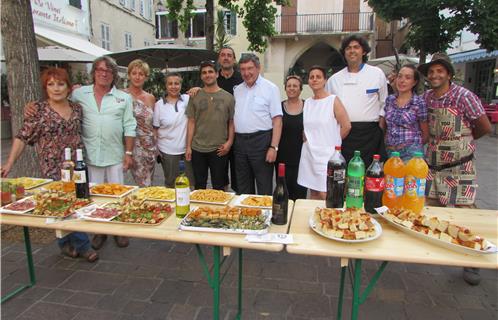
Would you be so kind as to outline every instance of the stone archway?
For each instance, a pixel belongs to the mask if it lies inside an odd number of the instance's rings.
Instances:
[[[324,42],[318,42],[312,46],[301,54],[294,63],[295,64],[288,69],[288,74],[295,74],[301,76],[305,84],[307,82],[307,72],[311,66],[316,65],[323,66],[327,71],[327,76],[329,77],[346,66],[342,56],[338,50]]]

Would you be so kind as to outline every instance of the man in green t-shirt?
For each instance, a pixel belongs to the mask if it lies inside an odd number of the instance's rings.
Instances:
[[[228,159],[227,155],[233,143],[234,135],[234,126],[233,121],[235,101],[232,95],[219,87],[217,83],[218,74],[216,70],[214,61],[201,62],[200,69],[200,76],[204,86],[195,97],[190,99],[186,112],[188,119],[187,135],[186,160],[192,161],[195,181],[195,189],[205,189],[207,183],[208,169],[210,172],[213,189],[224,190],[226,170],[226,164]]]

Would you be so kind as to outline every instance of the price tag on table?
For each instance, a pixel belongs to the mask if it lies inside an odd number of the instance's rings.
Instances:
[[[293,236],[288,234],[278,233],[265,233],[267,234],[257,235],[247,235],[245,239],[249,242],[270,243],[290,244],[294,243],[293,240]]]

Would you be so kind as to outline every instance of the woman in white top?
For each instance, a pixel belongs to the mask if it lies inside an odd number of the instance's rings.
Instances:
[[[325,85],[327,81],[325,69],[319,66],[314,66],[309,69],[308,83],[313,92],[313,96],[305,100],[303,113],[304,135],[303,134],[304,141],[302,149],[299,167],[298,180],[299,184],[310,189],[310,199],[324,200],[326,196],[327,163],[335,151],[335,146],[340,146],[342,139],[347,136],[351,128],[351,124],[349,118],[345,109],[339,98],[334,95],[329,94],[325,89]]]
[[[173,72],[167,74],[165,78],[166,94],[163,98],[157,101],[155,105],[153,119],[154,132],[157,139],[157,144],[161,157],[161,162],[164,173],[166,187],[174,188],[174,182],[179,173],[179,160],[185,160],[187,124],[188,120],[185,113],[189,100],[189,96],[185,94],[181,94],[182,78],[179,73]],[[190,186],[194,185],[192,166],[190,161],[185,161],[185,172],[190,181]]]

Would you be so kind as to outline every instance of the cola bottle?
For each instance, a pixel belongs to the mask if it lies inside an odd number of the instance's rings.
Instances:
[[[380,157],[379,155],[373,155],[373,161],[366,171],[365,186],[364,203],[364,207],[366,211],[372,213],[376,213],[375,208],[382,207],[382,199],[384,188],[384,174],[382,165],[379,161]]]
[[[345,183],[346,169],[346,162],[344,158],[341,153],[341,147],[336,145],[335,150],[332,156],[328,162],[327,169],[327,185],[326,208],[343,208],[344,204]]]

